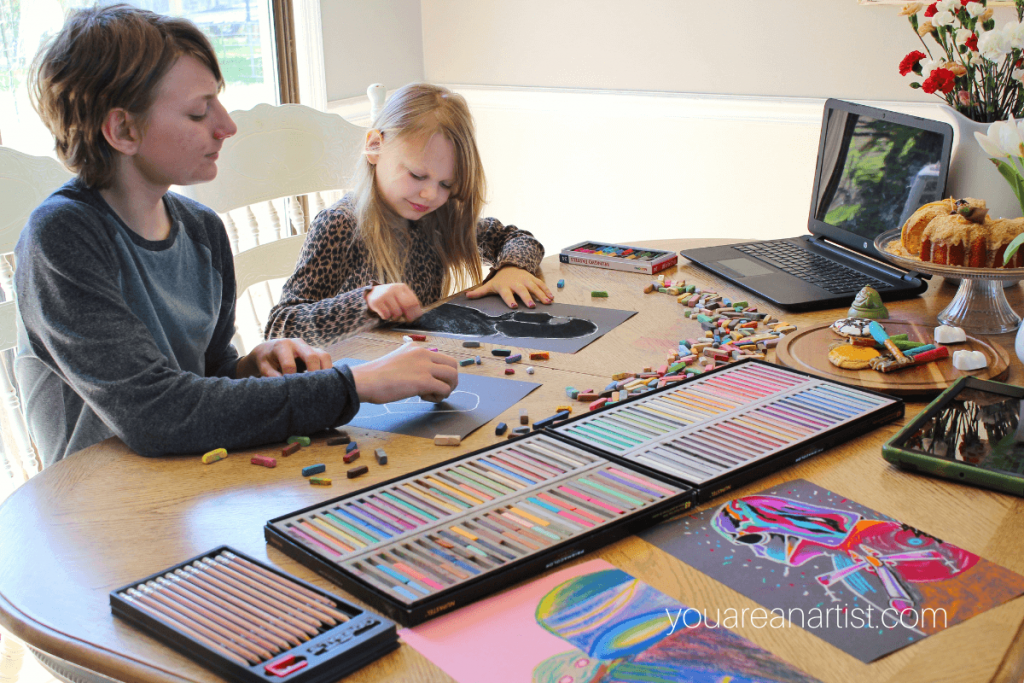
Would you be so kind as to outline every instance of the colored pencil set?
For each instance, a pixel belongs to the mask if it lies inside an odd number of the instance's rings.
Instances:
[[[675,252],[597,242],[582,242],[563,249],[559,256],[560,262],[573,265],[583,265],[651,274],[656,273],[678,263],[678,256]]]
[[[337,579],[350,591],[403,623],[413,624],[487,594],[525,574],[593,549],[648,525],[651,519],[674,515],[692,506],[693,491],[686,486],[674,485],[625,465],[620,465],[548,433],[539,432],[463,456],[400,478],[270,521],[265,528],[267,539],[285,552]]]
[[[744,361],[689,379],[559,424],[553,429],[564,436],[687,483],[697,489],[699,502],[710,498],[903,415],[904,405],[900,399],[803,374],[760,361]]]
[[[270,568],[225,546],[110,593],[111,610],[117,615],[143,627],[190,656],[233,681],[252,682],[272,680],[296,683],[337,680],[398,647],[395,625],[383,617],[361,609],[298,579]]]

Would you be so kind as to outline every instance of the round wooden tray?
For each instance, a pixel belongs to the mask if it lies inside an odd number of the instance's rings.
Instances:
[[[948,345],[950,356],[957,350],[983,351],[988,362],[988,367],[966,373],[955,369],[950,358],[887,374],[871,370],[845,370],[832,365],[827,358],[829,346],[842,338],[830,330],[830,324],[826,323],[798,330],[784,337],[777,347],[776,360],[784,366],[858,387],[898,396],[932,396],[944,390],[959,378],[968,375],[981,379],[1004,380],[1008,374],[1009,356],[1002,347],[968,335],[966,343]],[[910,340],[932,342],[934,327],[914,323],[891,320],[878,320],[889,334],[907,333]]]

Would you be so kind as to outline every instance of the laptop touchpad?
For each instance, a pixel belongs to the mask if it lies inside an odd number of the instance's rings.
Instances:
[[[751,259],[740,258],[716,261],[718,265],[736,273],[740,277],[750,277],[770,274],[777,272]]]

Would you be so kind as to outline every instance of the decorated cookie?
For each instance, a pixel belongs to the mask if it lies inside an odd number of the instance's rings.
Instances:
[[[863,318],[855,318],[844,318],[836,321],[832,324],[830,329],[837,334],[849,338],[866,337],[870,337],[869,327],[871,320]]]
[[[873,288],[869,286],[864,286],[856,296],[851,307],[848,311],[848,316],[852,317],[874,319],[883,319],[889,317],[888,311],[882,302],[880,294]]]
[[[834,344],[828,354],[828,361],[841,369],[856,370],[868,369],[871,359],[881,355],[877,349],[871,347],[859,346],[846,343]]]

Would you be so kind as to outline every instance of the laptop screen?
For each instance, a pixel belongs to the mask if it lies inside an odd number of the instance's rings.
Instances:
[[[900,227],[918,207],[942,198],[948,169],[951,130],[944,124],[866,107],[830,101],[832,105],[846,105],[846,109],[826,106],[811,213],[811,229],[861,251],[880,233]]]

